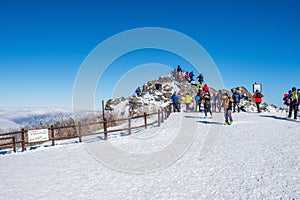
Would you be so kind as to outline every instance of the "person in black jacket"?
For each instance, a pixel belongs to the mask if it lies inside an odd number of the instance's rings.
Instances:
[[[181,65],[178,65],[177,70],[177,72],[182,72],[182,70],[180,66]]]
[[[208,90],[207,92],[205,92],[203,97],[204,107],[205,117],[207,117],[207,113],[209,112],[212,117],[211,104],[211,96]]]
[[[197,78],[199,83],[202,85],[204,78],[203,74],[201,73]]]
[[[292,116],[292,112],[294,112],[294,120],[297,120],[298,104],[298,94],[296,90],[296,87],[294,87],[293,86],[292,91],[288,96],[287,98],[290,99],[290,104],[288,118],[291,118]]]
[[[194,77],[193,71],[189,73],[189,82],[193,82],[194,81],[193,77]]]

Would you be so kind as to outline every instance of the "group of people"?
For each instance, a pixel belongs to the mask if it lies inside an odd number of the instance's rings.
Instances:
[[[194,76],[195,76],[193,71],[190,72],[182,70],[181,66],[179,65],[176,67],[178,68],[173,71],[172,72],[172,77],[174,77],[176,81],[181,82],[187,81],[188,82],[194,85],[198,85],[195,83]],[[204,80],[204,77],[202,73],[200,73],[200,75],[196,77],[198,81],[202,88],[202,84]]]
[[[206,91],[199,90],[195,98],[195,110],[196,112],[198,108],[200,113],[201,111],[201,105],[203,104],[204,109],[205,117],[207,117],[207,113],[210,113],[211,117],[212,115],[212,105],[211,101],[213,100],[209,91],[210,90],[204,90]],[[190,112],[191,109],[190,106],[192,102],[192,98],[191,98],[189,93],[186,93],[184,100],[184,102],[186,106],[186,112]],[[212,104],[215,105],[215,104],[216,103]]]
[[[199,107],[199,111],[201,111],[201,104],[203,104],[205,117],[206,118],[208,114],[208,112],[212,118],[212,108],[213,106],[215,112],[218,104],[219,106],[219,111],[221,111],[222,104],[224,107],[225,118],[225,122],[227,125],[231,125],[233,121],[232,116],[232,111],[231,113],[234,103],[234,101],[232,97],[226,93],[222,94],[220,92],[217,96],[215,93],[212,97],[209,91],[205,91],[202,96],[200,93],[197,94],[195,99],[196,101],[196,111],[197,111]],[[172,96],[173,107],[173,111],[176,112],[180,112],[180,107],[178,95],[175,91]],[[191,102],[192,104],[192,99],[189,93],[186,93],[184,100],[184,102],[186,107],[186,111],[189,112],[191,108],[190,109]],[[217,98],[219,98],[218,102]],[[214,102],[216,103],[212,103],[212,101]]]
[[[203,104],[205,119],[209,113],[212,118],[212,112],[221,112],[222,108],[224,109],[225,124],[230,126],[233,122],[232,113],[242,111],[246,112],[244,106],[240,104],[241,100],[246,96],[241,96],[239,91],[237,89],[232,89],[232,95],[226,93],[222,93],[221,89],[216,93],[210,94],[209,90],[203,91],[198,92],[195,98],[195,111],[201,112],[201,106]],[[180,104],[178,96],[175,91],[172,96],[173,108],[173,112],[180,112]],[[260,108],[260,104],[264,95],[258,91],[256,91],[253,96],[255,100],[257,107],[258,112],[261,112]],[[184,99],[184,103],[186,107],[186,112],[190,112],[191,108],[192,99],[189,93],[186,93]]]
[[[246,112],[245,107],[241,104],[241,100],[248,97],[245,95],[242,96],[238,88],[232,89],[232,96],[227,93],[222,93],[221,89],[217,92],[212,94],[210,93],[208,85],[206,84],[203,85],[204,81],[204,77],[202,73],[197,77],[198,81],[198,84],[195,84],[194,77],[194,73],[192,72],[188,73],[183,71],[179,65],[176,67],[178,68],[173,71],[173,75],[177,81],[181,82],[183,81],[187,81],[193,85],[197,86],[198,90],[194,103],[195,107],[194,106],[195,111],[201,112],[201,107],[203,104],[205,118],[209,112],[212,117],[212,112],[221,112],[223,107],[225,115],[225,123],[229,125],[232,124],[233,119],[232,118],[232,112],[238,112],[242,111]],[[257,112],[261,113],[260,105],[264,96],[259,90],[256,90],[252,97],[254,97],[257,108]],[[186,111],[188,112],[192,109],[191,105],[193,101],[189,93],[185,93],[184,102],[186,106]],[[174,112],[180,112],[180,108],[177,94],[175,92],[172,97]]]
[[[293,87],[291,91],[290,89],[287,94],[284,94],[283,100],[285,105],[287,105],[289,107],[288,118],[292,118],[292,114],[294,113],[294,120],[297,120],[297,118],[300,102],[300,88],[296,89],[296,87]]]
[[[222,108],[224,110],[225,124],[230,125],[233,123],[232,113],[242,111],[246,112],[245,107],[241,103],[242,100],[248,98],[246,94],[242,95],[238,87],[231,90],[233,95],[227,94],[229,93],[224,93],[220,90],[211,94],[208,86],[206,83],[202,88],[203,78],[203,74],[200,74],[198,78],[199,78],[198,91],[194,101],[192,99],[189,93],[186,93],[184,99],[184,103],[186,107],[186,112],[191,112],[189,111],[193,109],[197,112],[197,111],[202,112],[201,108],[203,104],[204,114],[207,118],[208,112],[212,118],[212,112],[221,112]],[[260,105],[264,96],[259,90],[256,90],[252,97],[255,99],[256,106],[259,113],[261,112]],[[172,100],[173,104],[174,112],[180,112],[180,105],[177,93],[175,91],[172,96]],[[193,101],[194,105],[194,108],[191,107]],[[177,69],[182,70],[179,65]]]

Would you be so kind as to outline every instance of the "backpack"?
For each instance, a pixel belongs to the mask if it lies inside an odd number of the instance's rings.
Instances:
[[[297,102],[298,98],[298,96],[296,92],[297,91],[293,92],[292,93],[290,98],[291,100],[291,102]]]
[[[288,98],[289,94],[284,94],[284,99],[283,97],[284,103],[285,105],[289,106],[290,104],[290,99]]]
[[[261,93],[257,93],[256,96],[257,98],[261,98]]]
[[[233,96],[234,101],[239,103],[240,101],[240,95],[237,93],[236,92]],[[260,98],[260,97],[259,96],[259,98]]]

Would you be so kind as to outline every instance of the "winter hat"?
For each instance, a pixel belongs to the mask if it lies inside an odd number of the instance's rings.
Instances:
[[[293,87],[292,90],[293,92],[296,91],[296,87]]]

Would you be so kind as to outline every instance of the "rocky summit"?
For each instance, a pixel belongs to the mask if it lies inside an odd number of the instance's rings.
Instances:
[[[105,106],[105,110],[111,113],[117,114],[118,116],[125,117],[139,113],[148,112],[154,112],[172,102],[171,97],[174,92],[176,92],[179,98],[179,100],[182,104],[184,102],[184,98],[187,92],[194,99],[198,92],[198,88],[196,84],[192,84],[187,81],[178,81],[171,75],[167,76],[162,76],[157,79],[149,81],[144,84],[140,95],[134,95],[127,97],[122,97],[114,99],[109,99]],[[255,105],[250,92],[243,86],[235,87],[234,89],[237,89],[244,98],[243,101],[243,105],[250,109],[254,109]],[[217,92],[225,93],[226,92],[231,95],[233,89],[229,90],[223,89],[219,89],[209,88],[211,94],[217,94]]]

